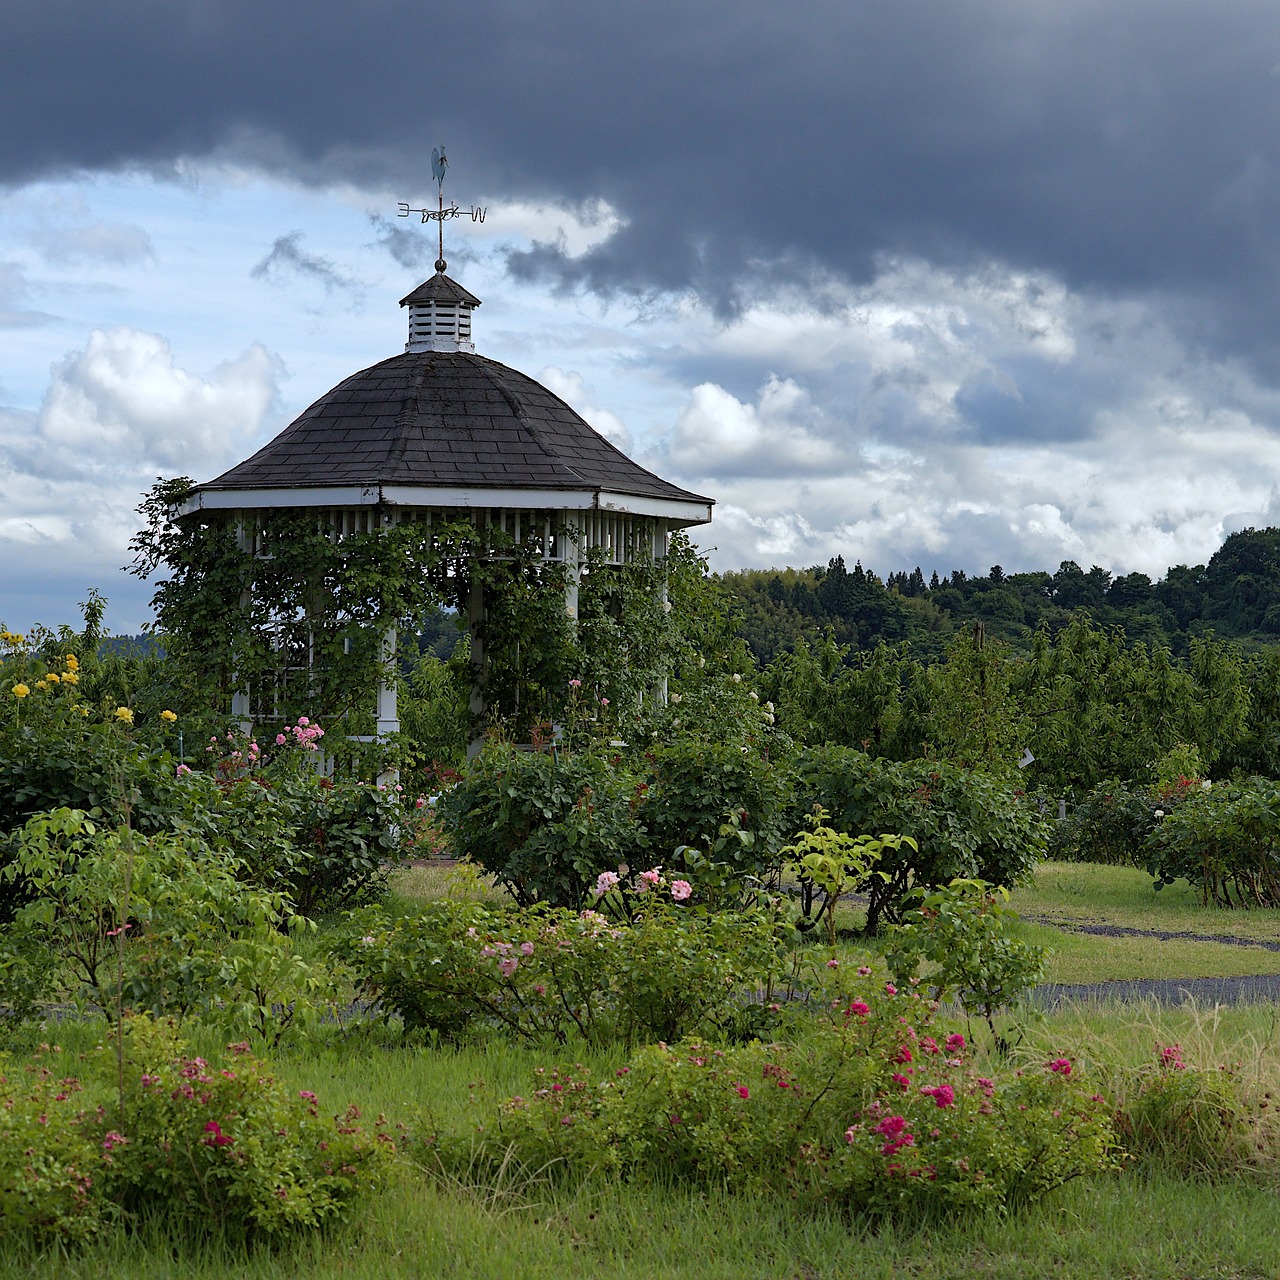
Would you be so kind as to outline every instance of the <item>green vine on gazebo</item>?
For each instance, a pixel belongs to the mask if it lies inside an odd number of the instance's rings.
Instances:
[[[157,628],[168,650],[201,672],[210,709],[226,710],[236,689],[250,689],[258,718],[268,706],[277,718],[322,714],[352,735],[372,732],[371,690],[401,662],[383,651],[383,638],[390,629],[415,637],[441,608],[464,614],[473,583],[484,587],[485,617],[477,629],[484,653],[484,667],[474,675],[486,708],[479,729],[527,743],[565,719],[573,681],[614,721],[634,715],[670,669],[678,642],[664,589],[667,565],[642,555],[616,566],[595,549],[582,555],[576,624],[566,611],[567,566],[545,558],[536,537],[522,539],[466,520],[404,520],[335,540],[317,514],[293,509],[258,513],[255,551],[241,545],[234,511],[206,510],[177,515],[196,485],[185,477],[156,482],[139,509],[146,523],[131,541],[133,572],[144,579],[163,574],[153,599]],[[696,559],[685,538],[675,537],[668,559]]]

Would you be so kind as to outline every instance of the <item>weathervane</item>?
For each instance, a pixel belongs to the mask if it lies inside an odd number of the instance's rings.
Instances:
[[[446,220],[469,214],[473,222],[484,222],[488,207],[471,206],[464,211],[453,201],[446,207],[443,200],[443,184],[448,163],[443,144],[432,151],[432,173],[438,184],[438,205],[436,209],[412,207],[404,202],[398,202],[398,217],[407,217],[412,213],[420,213],[422,224],[436,220],[439,229],[438,256],[435,266],[437,272],[443,273],[447,266],[443,256],[443,225]]]

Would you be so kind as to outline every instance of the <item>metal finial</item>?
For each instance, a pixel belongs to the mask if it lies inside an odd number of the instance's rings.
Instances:
[[[443,201],[443,184],[448,163],[443,143],[432,151],[432,173],[438,184],[438,199],[437,208],[413,207],[404,202],[398,202],[398,217],[406,217],[411,213],[420,214],[423,225],[435,220],[438,224],[438,257],[435,264],[436,272],[443,273],[447,266],[443,251],[443,225],[446,220],[469,214],[473,222],[484,223],[488,208],[472,206],[463,211],[454,201],[446,207]]]

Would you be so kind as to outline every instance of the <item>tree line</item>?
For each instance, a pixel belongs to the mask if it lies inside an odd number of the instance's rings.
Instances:
[[[919,567],[891,572],[883,578],[856,561],[851,569],[842,555],[807,569],[745,570],[718,575],[718,580],[736,601],[740,630],[757,661],[765,665],[804,642],[811,645],[828,633],[852,655],[907,641],[920,659],[940,659],[954,635],[981,622],[987,635],[1026,653],[1038,628],[1059,631],[1082,609],[1103,629],[1120,628],[1132,640],[1163,647],[1182,657],[1189,656],[1193,640],[1210,635],[1236,640],[1251,649],[1280,642],[1280,528],[1246,529],[1231,535],[1205,565],[1174,565],[1158,581],[1139,571],[1117,577],[1096,564],[1087,571],[1074,561],[1063,561],[1056,570],[1006,574],[998,564],[982,576],[955,569],[945,578],[934,572],[927,578]]]

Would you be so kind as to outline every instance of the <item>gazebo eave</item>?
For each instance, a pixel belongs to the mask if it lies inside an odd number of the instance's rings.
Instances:
[[[687,501],[596,490],[521,489],[400,485],[281,487],[244,489],[199,489],[180,507],[179,516],[186,516],[202,510],[247,510],[351,507],[380,505],[440,509],[495,508],[541,510],[590,510],[660,518],[680,527],[708,523],[712,517],[712,501]]]

